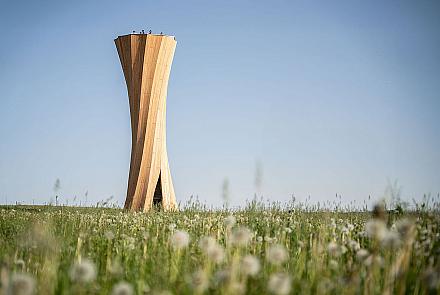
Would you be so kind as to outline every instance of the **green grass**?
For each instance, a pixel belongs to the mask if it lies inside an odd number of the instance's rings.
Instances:
[[[299,208],[284,209],[280,206],[266,207],[253,205],[235,212],[202,210],[195,206],[176,212],[129,213],[118,209],[39,206],[0,206],[0,237],[1,285],[4,293],[18,294],[17,274],[25,272],[35,282],[35,294],[110,294],[117,283],[124,281],[131,285],[135,294],[270,294],[439,294],[440,260],[440,217],[438,208],[419,210],[407,213],[388,213],[373,220],[369,212],[337,212]],[[89,271],[83,262],[91,261],[96,269],[96,278],[91,274],[88,283],[72,274],[73,264],[80,262]],[[198,241],[205,236],[212,236],[221,247],[212,248],[220,251],[217,263],[210,252],[204,253]],[[247,267],[241,263],[246,255],[252,255],[259,260],[261,268],[255,276],[246,275]],[[182,249],[177,249],[170,238],[179,230],[188,233],[190,240],[188,246],[182,241]],[[284,261],[282,256],[268,257],[271,248],[287,252],[288,258]],[[245,227],[252,235],[246,245],[236,245],[240,241],[245,242],[248,237],[238,234]],[[231,215],[235,217],[236,223],[233,227],[225,225],[225,218]]]

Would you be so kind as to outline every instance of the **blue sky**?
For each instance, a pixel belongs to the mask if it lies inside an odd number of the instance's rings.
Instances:
[[[113,196],[121,204],[125,198],[131,143],[129,109],[125,83],[113,39],[120,35],[143,29],[175,35],[178,42],[170,78],[167,105],[167,136],[169,160],[178,201],[183,203],[193,194],[209,205],[221,205],[222,183],[228,178],[231,204],[242,205],[255,194],[256,163],[261,163],[262,179],[260,194],[272,201],[288,201],[293,193],[301,201],[310,195],[311,201],[333,200],[337,192],[344,202],[356,201],[360,203],[370,194],[374,200],[383,196],[388,179],[400,182],[404,199],[420,198],[426,193],[437,194],[440,190],[440,4],[436,1],[191,1],[5,1],[0,4],[0,166],[0,202],[45,203],[54,197],[53,185],[57,178],[61,180],[60,201],[85,200],[86,190],[88,204]]]

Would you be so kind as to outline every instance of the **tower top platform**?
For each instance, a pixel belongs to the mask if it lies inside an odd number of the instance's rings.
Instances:
[[[122,35],[118,36],[115,40],[118,38],[120,38],[130,36],[149,36],[147,35],[158,37],[171,37],[175,39],[175,36],[173,35],[162,34],[158,34],[150,33],[152,34],[146,33],[129,33],[131,34]]]

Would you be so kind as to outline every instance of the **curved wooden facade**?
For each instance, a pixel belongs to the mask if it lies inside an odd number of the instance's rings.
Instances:
[[[147,34],[131,34],[118,37],[115,41],[127,85],[130,109],[132,134],[132,145],[130,167],[125,208],[136,211],[149,211],[153,205],[160,205],[165,210],[177,210],[177,205],[169,167],[166,146],[166,102],[168,81],[176,44],[175,38],[171,36]]]

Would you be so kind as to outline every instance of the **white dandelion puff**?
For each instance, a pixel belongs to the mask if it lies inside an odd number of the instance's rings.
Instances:
[[[241,267],[242,271],[245,275],[253,276],[257,275],[260,270],[260,264],[259,259],[252,255],[247,255],[242,259],[241,263]]]
[[[104,234],[105,238],[108,240],[113,240],[115,237],[114,233],[111,231],[106,231]]]
[[[365,226],[365,231],[367,235],[371,238],[372,238],[376,239],[380,241],[384,238],[387,233],[387,229],[386,224],[381,220],[377,219],[373,219],[369,221],[368,221]]]
[[[112,288],[112,295],[130,295],[134,294],[133,287],[128,283],[123,281],[118,283]]]
[[[183,231],[176,231],[171,237],[170,241],[173,248],[176,249],[182,249],[187,247],[189,243],[189,236],[187,232]]]
[[[243,246],[247,245],[251,238],[252,238],[252,234],[250,230],[245,227],[241,227],[236,229],[232,232],[231,240],[232,244]]]
[[[277,274],[272,274],[269,279],[268,286],[268,291],[272,293],[278,295],[286,295],[290,293],[291,287],[291,280],[289,276],[287,274],[283,273],[275,273]]]
[[[209,282],[208,277],[204,271],[203,270],[199,270],[195,272],[194,272],[191,277],[189,281],[192,288],[195,292],[199,293],[203,293],[209,286]]]
[[[341,249],[339,245],[335,242],[333,241],[328,244],[327,249],[330,255],[334,256],[336,257],[341,255]]]
[[[361,261],[361,262],[365,260],[369,255],[369,251],[365,249],[359,249],[356,254],[356,256],[357,260]]]
[[[76,262],[71,268],[70,273],[70,278],[73,282],[82,283],[88,283],[94,281],[96,278],[96,269],[94,264],[90,260],[84,259],[80,262]]]
[[[11,280],[9,287],[9,292],[6,294],[19,295],[29,295],[34,294],[35,290],[35,280],[30,275],[22,273],[16,273],[12,275]]]
[[[232,228],[236,223],[236,218],[233,216],[231,215],[229,216],[224,219],[224,223],[227,228]]]
[[[285,248],[281,245],[275,245],[273,246],[272,246],[268,249],[266,258],[268,261],[269,262],[275,265],[279,265],[285,262],[288,258],[288,254]]]

